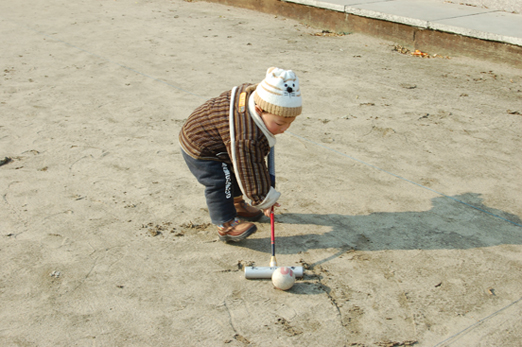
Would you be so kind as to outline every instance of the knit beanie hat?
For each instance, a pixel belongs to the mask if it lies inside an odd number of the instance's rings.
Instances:
[[[265,112],[284,117],[295,117],[302,113],[302,101],[299,83],[298,79],[294,72],[290,70],[285,70],[271,66],[267,71],[265,79],[258,85],[254,94],[255,103]]]

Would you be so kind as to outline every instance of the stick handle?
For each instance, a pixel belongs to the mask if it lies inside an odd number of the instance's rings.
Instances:
[[[275,233],[274,206],[272,206],[270,214],[271,230],[271,255],[270,266],[272,267],[277,266],[277,263],[275,255]],[[268,157],[268,168],[271,184],[275,189],[275,152],[274,147],[271,147]]]
[[[275,187],[275,151],[274,147],[271,147],[270,150],[268,157],[268,169],[272,187],[276,188]]]
[[[270,266],[277,266],[277,264],[275,256],[275,225],[274,212],[274,208],[272,205],[270,214],[271,232],[271,257]]]

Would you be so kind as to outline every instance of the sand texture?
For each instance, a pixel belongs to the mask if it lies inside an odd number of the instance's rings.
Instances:
[[[356,34],[335,36],[284,18],[204,2],[103,0],[99,1],[21,0],[0,3],[0,160],[0,323],[0,346],[425,346],[519,346],[522,339],[522,80],[522,69],[459,57],[421,57],[400,53],[394,43]],[[278,188],[282,195],[276,217],[276,240],[278,264],[305,266],[305,275],[287,292],[275,290],[269,280],[245,280],[242,268],[251,265],[267,266],[270,258],[270,224],[264,216],[255,235],[237,244],[221,243],[208,217],[202,188],[186,168],[179,149],[178,134],[185,119],[199,104],[240,83],[260,81],[270,65],[294,70],[300,79],[304,103],[303,112],[285,135],[278,136],[276,164]]]

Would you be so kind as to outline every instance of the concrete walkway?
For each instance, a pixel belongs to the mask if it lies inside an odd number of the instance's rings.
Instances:
[[[325,1],[315,0],[283,0],[288,2],[326,9],[364,17],[387,21],[425,29],[435,30],[480,39],[500,42],[522,46],[522,15],[484,8],[425,0],[329,0]]]
[[[294,19],[304,24],[336,33],[361,33],[394,42],[397,46],[411,51],[418,50],[433,55],[456,57],[460,56],[506,64],[522,69],[522,16],[515,2],[510,8],[518,9],[512,12],[505,11],[501,5],[488,8],[470,5],[460,5],[440,0],[231,0],[203,0],[231,6],[235,6]]]

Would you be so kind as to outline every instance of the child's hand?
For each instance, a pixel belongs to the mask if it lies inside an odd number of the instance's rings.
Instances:
[[[264,215],[270,218],[270,214],[271,210],[272,207],[278,207],[282,206],[280,204],[276,202],[273,206],[268,208],[263,210]]]

